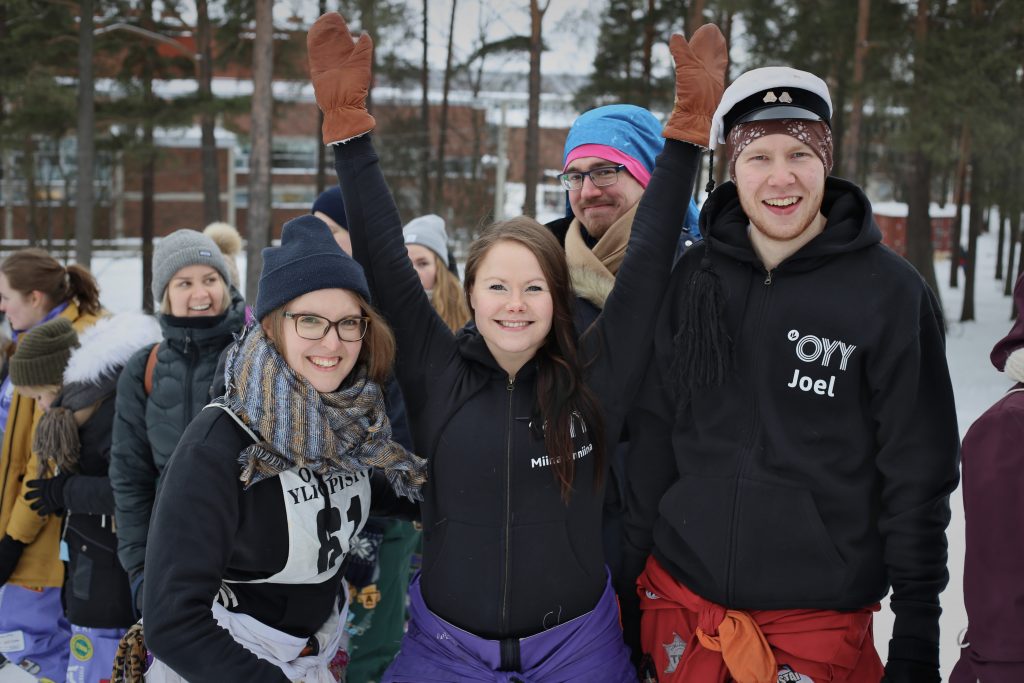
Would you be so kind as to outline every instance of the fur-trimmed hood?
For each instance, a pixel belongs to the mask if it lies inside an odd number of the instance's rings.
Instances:
[[[570,275],[573,287],[577,296],[586,300],[593,304],[599,309],[603,310],[606,301],[614,285],[614,278],[608,278],[606,274],[581,266],[570,266]]]
[[[64,376],[64,384],[89,383],[100,384],[104,380],[118,374],[134,353],[144,347],[152,345],[162,340],[161,327],[154,317],[138,312],[125,312],[101,319],[79,336],[79,347],[72,352]]]

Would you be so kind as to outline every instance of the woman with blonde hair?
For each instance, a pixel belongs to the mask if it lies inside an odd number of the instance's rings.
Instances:
[[[435,311],[454,333],[469,321],[470,315],[462,287],[451,267],[444,220],[435,214],[428,214],[414,219],[403,228],[403,234],[409,257],[424,289],[428,294]]]
[[[3,640],[0,652],[13,662],[40,676],[62,681],[66,674],[70,633],[61,603],[64,569],[59,550],[61,523],[58,516],[39,517],[26,499],[28,481],[35,479],[39,470],[38,456],[32,451],[32,437],[43,411],[32,397],[16,394],[10,377],[5,377],[0,388],[0,423],[3,427],[3,448],[0,457],[0,633],[21,635]],[[88,270],[78,265],[64,266],[43,249],[31,248],[15,252],[0,262],[0,307],[10,322],[16,349],[20,337],[29,330],[58,317],[67,320],[78,333],[93,325],[102,313],[98,285]]]
[[[148,529],[161,475],[185,427],[209,401],[219,356],[245,324],[244,302],[234,287],[225,257],[211,238],[195,230],[181,229],[161,239],[155,247],[152,294],[159,307],[158,319],[163,337],[157,345],[142,349],[130,359],[118,381],[109,474],[115,499],[119,559],[132,580],[133,603],[140,614]]]

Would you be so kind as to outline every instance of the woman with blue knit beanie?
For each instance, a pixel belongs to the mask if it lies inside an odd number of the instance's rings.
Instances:
[[[381,387],[390,372],[396,342],[386,322],[369,304],[370,294],[362,268],[339,248],[325,223],[307,214],[284,225],[281,246],[264,249],[254,320],[228,351],[225,371],[226,393],[199,413],[184,433],[165,472],[149,535],[145,564],[152,568],[145,583],[145,642],[155,659],[144,677],[148,683],[245,681],[249,683],[334,683],[344,615],[338,604],[343,566],[351,541],[371,513],[394,511],[402,499],[419,499],[426,463],[392,440]]]

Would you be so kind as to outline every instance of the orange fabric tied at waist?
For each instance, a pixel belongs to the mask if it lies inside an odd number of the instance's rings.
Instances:
[[[757,624],[748,613],[736,610],[727,610],[711,602],[700,612],[699,625],[695,631],[697,639],[704,648],[721,653],[723,661],[736,683],[776,683],[778,669],[774,655],[764,635]]]
[[[818,683],[877,683],[885,673],[873,643],[872,618],[879,605],[844,612],[808,609],[776,610],[733,610],[704,599],[676,581],[652,556],[637,583],[642,608],[641,639],[644,652],[652,655],[661,683],[697,681],[704,683],[775,683],[780,680],[780,668],[786,666]]]

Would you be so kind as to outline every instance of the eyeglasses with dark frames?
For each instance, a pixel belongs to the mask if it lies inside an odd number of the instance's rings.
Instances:
[[[565,189],[571,191],[577,191],[582,189],[585,178],[589,177],[594,186],[603,187],[612,185],[617,182],[619,172],[627,168],[624,164],[596,168],[586,171],[570,171],[559,175],[558,179]]]
[[[324,338],[333,326],[340,340],[351,342],[359,341],[364,338],[370,321],[369,317],[363,316],[349,316],[336,321],[332,321],[322,316],[306,313],[284,312],[284,317],[293,320],[297,336],[307,340],[319,340]]]

